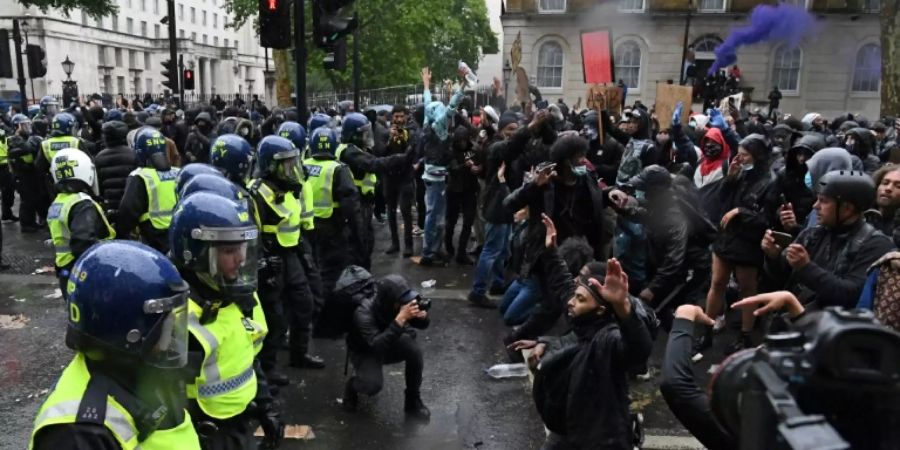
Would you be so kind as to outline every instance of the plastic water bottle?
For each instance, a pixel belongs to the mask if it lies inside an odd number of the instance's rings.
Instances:
[[[498,364],[486,369],[486,373],[494,379],[498,379],[514,377],[525,377],[528,373],[528,369],[525,363],[518,363],[516,364]]]
[[[458,69],[461,75],[465,77],[468,86],[473,87],[477,86],[478,80],[477,76],[469,67],[464,61],[460,60],[458,64]]]

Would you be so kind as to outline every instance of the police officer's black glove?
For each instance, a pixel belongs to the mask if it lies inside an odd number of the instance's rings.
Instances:
[[[267,413],[259,418],[260,425],[264,433],[264,438],[260,444],[258,449],[275,449],[279,447],[284,437],[285,429],[285,425],[281,420],[278,412],[270,409]]]
[[[258,260],[258,272],[260,281],[269,286],[273,286],[275,283],[278,275],[282,273],[283,265],[283,261],[281,257],[276,255],[264,256]]]

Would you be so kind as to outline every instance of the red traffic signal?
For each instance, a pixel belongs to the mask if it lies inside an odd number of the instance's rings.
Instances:
[[[184,90],[195,90],[194,74],[194,70],[190,69],[184,69],[183,74]]]

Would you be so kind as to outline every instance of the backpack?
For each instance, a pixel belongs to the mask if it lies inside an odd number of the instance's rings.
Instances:
[[[323,306],[319,321],[316,326],[318,336],[336,339],[341,337],[353,329],[353,314],[365,299],[372,297],[376,294],[375,280],[369,272],[360,266],[352,265],[344,269],[336,283],[331,297]]]
[[[872,265],[857,308],[872,310],[879,322],[883,325],[896,331],[900,331],[900,252],[894,251],[885,255]]]

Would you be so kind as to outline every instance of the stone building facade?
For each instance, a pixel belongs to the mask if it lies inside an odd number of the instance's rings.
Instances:
[[[129,98],[146,93],[159,94],[165,92],[162,62],[169,59],[168,26],[159,21],[167,15],[167,0],[118,0],[119,13],[96,20],[75,9],[68,17],[57,11],[50,11],[46,14],[35,8],[26,8],[14,0],[0,0],[0,28],[10,30],[10,48],[14,48],[12,41],[12,17],[20,20],[29,43],[43,46],[47,56],[47,76],[26,82],[26,96],[39,98],[45,94],[60,95],[66,76],[60,63],[67,57],[76,64],[71,78],[77,81],[81,96],[95,93],[124,94]],[[206,97],[216,94],[227,95],[240,94],[248,98],[253,94],[266,99],[272,99],[274,65],[269,52],[269,73],[265,72],[266,56],[250,23],[237,30],[226,26],[231,21],[223,0],[176,0],[177,45],[179,54],[184,56],[184,67],[194,70],[196,82],[194,93]],[[18,91],[16,79],[0,79],[0,92]]]
[[[628,83],[627,103],[639,100],[648,106],[655,102],[656,84],[672,80],[679,82],[686,24],[689,10],[691,18],[687,42],[693,46],[698,67],[706,70],[715,58],[713,51],[727,36],[732,27],[745,25],[754,6],[773,1],[721,0],[505,0],[502,18],[504,42],[504,61],[508,60],[514,39],[521,33],[522,65],[532,83],[551,101],[562,98],[570,105],[585,95],[580,38],[581,32],[610,29],[616,78]],[[848,111],[862,113],[871,118],[878,117],[880,104],[880,32],[878,16],[879,0],[791,0],[795,4],[808,9],[817,18],[815,35],[794,48],[779,44],[761,44],[740,48],[737,63],[743,74],[741,86],[750,93],[754,106],[763,106],[773,86],[778,85],[783,94],[780,110],[797,115],[812,111],[831,117]]]

